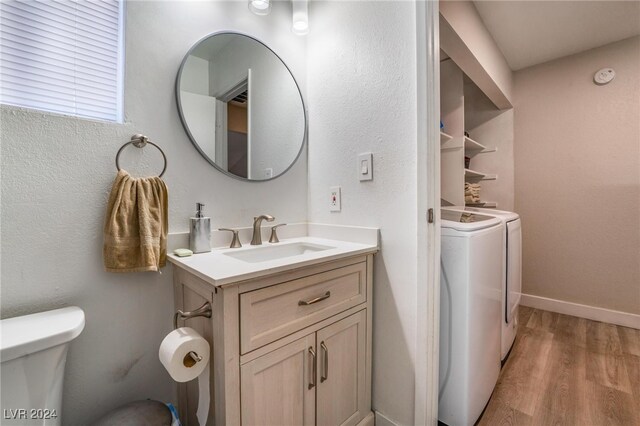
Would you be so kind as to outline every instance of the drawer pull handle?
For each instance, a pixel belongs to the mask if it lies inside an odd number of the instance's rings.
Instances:
[[[327,380],[328,378],[329,358],[328,349],[324,341],[322,341],[321,344],[321,348],[323,351],[324,356],[323,357],[323,372],[321,376],[321,383]]]
[[[314,304],[326,299],[328,299],[331,295],[330,291],[328,291],[323,295],[307,301],[301,300],[298,303],[299,306],[306,306]]]
[[[313,347],[309,347],[308,350],[312,358],[312,372],[311,376],[309,380],[308,389],[312,389],[316,386],[317,364],[316,353]]]

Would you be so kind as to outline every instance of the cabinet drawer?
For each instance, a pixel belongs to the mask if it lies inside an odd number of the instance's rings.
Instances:
[[[253,291],[240,295],[240,333],[241,353],[244,354],[315,323],[366,301],[366,262],[352,265]]]

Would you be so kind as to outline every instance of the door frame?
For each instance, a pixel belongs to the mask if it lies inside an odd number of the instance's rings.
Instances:
[[[439,2],[432,0],[416,0],[416,65],[417,93],[417,198],[418,229],[417,278],[416,294],[417,306],[414,415],[414,423],[418,425],[437,425],[438,413],[440,283],[440,90],[439,54],[440,50],[439,31]],[[433,209],[433,221],[429,221],[429,209]]]

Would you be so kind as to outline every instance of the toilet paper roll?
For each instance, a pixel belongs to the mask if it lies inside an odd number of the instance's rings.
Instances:
[[[183,327],[175,330],[168,334],[163,340],[160,346],[159,353],[159,359],[174,380],[178,382],[186,382],[197,378],[205,369],[208,365],[210,356],[210,347],[208,342],[196,331],[189,327]],[[195,360],[201,358],[200,362]]]
[[[200,425],[204,426],[207,422],[210,402],[209,380],[210,372],[209,366],[210,350],[209,343],[196,331],[189,327],[182,327],[171,332],[162,341],[159,351],[159,359],[174,380],[178,382],[185,382],[198,378],[199,397],[196,416]]]
[[[210,367],[208,363],[199,379],[198,380],[198,392],[199,390],[198,405],[196,415],[200,426],[205,426],[207,423],[209,410],[210,398],[209,378],[210,370],[209,372]]]

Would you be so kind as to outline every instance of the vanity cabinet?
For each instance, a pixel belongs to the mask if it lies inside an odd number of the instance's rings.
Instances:
[[[314,333],[247,363],[241,366],[241,403],[242,409],[241,418],[243,424],[254,425],[263,423],[277,425],[314,425],[316,412],[315,401],[316,392],[314,380],[316,380],[314,371],[316,348]]]
[[[241,366],[241,419],[243,424],[304,425],[318,425],[355,425],[362,419],[367,408],[365,388],[366,378],[366,311],[362,310],[348,317]]]
[[[365,254],[302,267],[221,286],[214,286],[187,270],[179,267],[174,268],[174,284],[176,309],[193,310],[209,300],[212,306],[212,318],[191,318],[184,324],[199,331],[212,344],[211,371],[211,405],[207,425],[372,425],[371,396],[371,325],[373,254]],[[179,409],[184,425],[197,425],[196,413],[198,397],[198,384],[194,381],[179,385]]]
[[[367,404],[367,395],[364,391],[366,384],[366,311],[361,311],[318,331],[316,335],[316,342],[318,346],[317,399],[317,424],[322,425],[356,425],[367,413],[371,404]]]

